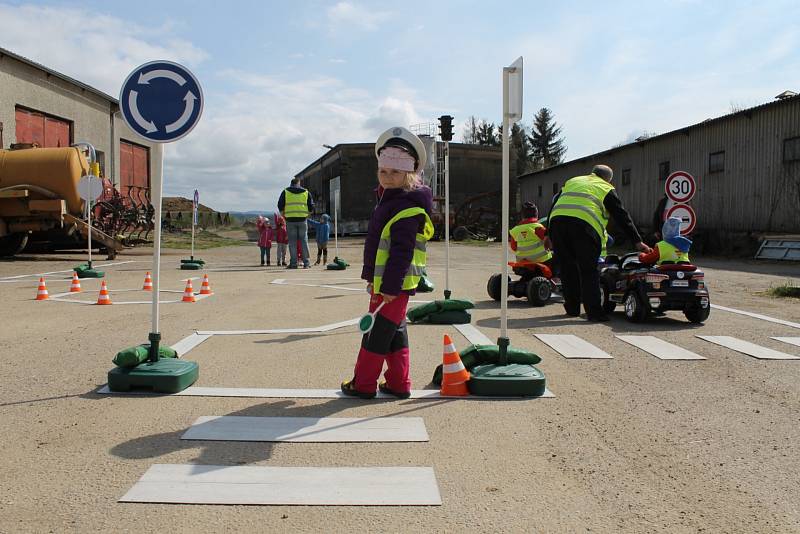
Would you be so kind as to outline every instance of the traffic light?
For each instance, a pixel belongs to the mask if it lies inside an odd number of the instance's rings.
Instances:
[[[439,122],[440,136],[442,140],[447,142],[451,141],[453,137],[452,124],[453,117],[448,115],[444,115],[439,118]]]

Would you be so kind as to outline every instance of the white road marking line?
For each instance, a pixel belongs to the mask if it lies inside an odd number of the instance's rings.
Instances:
[[[495,344],[492,340],[485,335],[476,327],[471,324],[457,324],[459,325],[452,325],[466,338],[469,343],[476,345],[491,345]]]
[[[72,303],[88,305],[96,305],[96,301],[92,301],[80,300],[76,298],[68,298],[69,295],[77,295],[80,293],[70,293],[69,292],[52,295],[48,301],[52,301]],[[112,305],[152,304],[152,300],[140,301],[136,301],[114,302],[112,299]],[[176,299],[174,300],[159,300],[159,303],[165,304],[174,303],[181,303],[183,299]],[[198,301],[209,297],[213,295],[202,294],[195,294],[195,299]],[[175,293],[182,294],[184,291],[172,290],[161,290],[161,292]],[[140,291],[138,290],[111,290],[110,293],[116,292],[133,291]],[[89,292],[99,292],[96,289]]]
[[[441,506],[441,498],[433,469],[429,467],[275,467],[156,464],[150,467],[137,483],[121,498],[119,502],[246,505],[354,505]]]
[[[800,359],[800,357],[780,352],[729,336],[706,336],[698,335],[697,337],[704,340],[759,359],[788,360]]]
[[[422,417],[377,417],[369,418],[297,417],[210,416],[201,416],[194,423],[181,437],[182,440],[240,441],[321,443],[330,442],[428,442],[429,438]]]
[[[192,386],[182,391],[168,396],[229,397],[262,398],[285,398],[308,399],[333,398],[352,399],[342,393],[340,389],[281,389],[259,388],[236,388]],[[456,397],[442,396],[438,390],[412,390],[411,399],[441,399],[446,398],[470,400],[504,399],[533,400],[539,398],[554,398],[555,396],[548,388],[541,397],[494,397],[478,396]],[[106,384],[95,392],[99,394],[118,395],[153,395],[166,396],[163,394],[146,391],[134,390],[127,392],[111,392]],[[392,399],[396,397],[378,392],[376,399]]]
[[[706,358],[676,345],[667,342],[653,336],[642,336],[616,335],[617,338],[638,348],[662,360],[705,360]]]
[[[318,333],[327,332],[332,330],[349,326],[357,325],[361,317],[318,327],[302,328],[270,329],[238,330],[221,331],[197,331],[197,334],[204,335],[257,335],[297,333]]]
[[[4,283],[23,281],[29,281],[20,279],[33,277],[35,278],[55,274],[69,273],[73,272],[73,269],[65,270],[33,274],[18,275],[0,278],[0,283],[6,282]],[[134,259],[129,261],[117,262],[114,263],[98,264],[93,265],[94,268],[105,267],[134,263]]]
[[[205,335],[194,333],[181,340],[172,346],[173,349],[177,351],[179,357],[182,357],[194,348],[211,337],[211,335]]]
[[[784,325],[800,329],[800,323],[796,323],[775,318],[759,314],[713,304],[711,304],[711,308],[756,318],[762,320]]]
[[[365,288],[354,288],[324,284],[297,283],[293,282],[288,282],[284,279],[277,279],[270,282],[273,284],[291,286],[317,287],[322,288],[345,291],[366,293]]]
[[[782,342],[785,343],[797,346],[800,346],[800,337],[773,337],[771,338]]]
[[[612,356],[582,339],[573,335],[541,334],[535,334],[536,337],[566,358],[599,359],[611,359]]]

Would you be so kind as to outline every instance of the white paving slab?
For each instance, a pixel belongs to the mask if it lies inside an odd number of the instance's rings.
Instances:
[[[176,350],[179,357],[182,357],[194,348],[211,337],[211,335],[195,334],[190,335],[173,345],[172,348]]]
[[[800,357],[781,352],[729,336],[704,336],[698,335],[697,337],[713,343],[759,359],[788,360],[800,359]]]
[[[800,329],[800,323],[796,323],[759,314],[718,305],[714,304],[711,304],[711,308],[746,316],[791,327]]]
[[[785,343],[797,346],[800,346],[800,337],[773,337],[771,338],[782,342]]]
[[[95,392],[99,394],[120,395],[126,396],[134,395],[222,397],[271,398],[301,398],[305,399],[320,398],[331,398],[354,399],[343,394],[340,389],[287,389],[210,387],[192,386],[180,392],[173,394],[154,393],[150,391],[135,390],[127,392],[111,392],[107,385]],[[411,399],[439,399],[446,398],[470,400],[505,399],[519,399],[532,400],[538,398],[552,398],[556,396],[547,388],[545,392],[541,397],[494,397],[478,396],[456,397],[442,396],[438,390],[412,390]],[[376,399],[396,399],[392,396],[378,392]]]
[[[332,417],[317,418],[313,417],[264,417],[242,416],[202,416],[182,435],[181,440],[244,441],[275,442],[425,442],[429,440],[423,419],[419,417],[336,418]]]
[[[583,359],[612,359],[611,355],[593,345],[578,337],[573,335],[543,334],[535,334],[536,337],[566,358]]]
[[[621,340],[643,350],[656,357],[663,360],[705,360],[706,358],[676,345],[667,342],[653,336],[616,335],[616,337]]]
[[[428,506],[441,505],[441,498],[433,469],[429,467],[273,467],[154,464],[119,501],[127,502],[194,504],[257,505],[310,505],[397,506]]]
[[[453,326],[472,344],[481,345],[489,345],[496,344],[476,327],[471,324],[458,324]]]

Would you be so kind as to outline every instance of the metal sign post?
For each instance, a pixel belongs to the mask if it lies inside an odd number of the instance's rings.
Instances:
[[[198,222],[198,215],[199,193],[195,189],[193,199],[193,210],[192,225],[191,248],[191,260],[194,260],[195,232],[195,227]]]
[[[334,200],[335,204],[334,207],[334,223],[335,245],[335,258],[338,258],[339,251],[338,246],[338,215],[340,196],[340,191],[337,189],[334,194]]]
[[[444,170],[445,192],[445,206],[444,210],[445,228],[446,258],[445,285],[444,295],[446,299],[450,299],[451,294],[449,282],[450,250],[450,228],[449,213],[450,199],[449,188],[450,184],[449,175],[449,143],[452,139],[452,123],[453,117],[449,115],[444,115],[439,117],[439,121],[440,135],[444,144],[443,148],[444,152]]]
[[[501,330],[497,345],[500,349],[500,364],[505,365],[507,361],[507,349],[510,344],[507,331],[508,272],[509,252],[508,240],[509,226],[510,164],[509,130],[512,123],[522,119],[522,80],[523,58],[519,57],[511,66],[503,68],[502,82],[503,86],[503,117],[502,140],[502,228],[503,268],[501,282]]]
[[[162,155],[157,173],[153,178],[152,187],[155,222],[152,276],[153,283],[152,304],[152,330],[150,334],[149,362],[157,362],[159,358],[159,345],[161,337],[159,326],[160,254],[161,246],[161,223],[164,161],[165,153],[164,144],[175,141],[185,136],[196,126],[202,113],[204,98],[198,79],[187,69],[176,63],[165,61],[148,62],[133,70],[123,83],[119,100],[123,118],[131,129],[146,140],[162,144]]]

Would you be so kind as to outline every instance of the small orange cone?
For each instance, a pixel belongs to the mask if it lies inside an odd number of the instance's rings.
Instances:
[[[81,288],[77,272],[73,272],[73,277],[69,292],[81,292]]]
[[[111,305],[112,303],[107,287],[106,282],[102,280],[101,287],[97,302],[95,303],[98,305]]]
[[[445,334],[444,339],[443,362],[443,377],[440,392],[442,396],[466,396],[470,394],[466,383],[470,378],[470,372],[464,367],[459,354],[449,336]]]
[[[147,291],[152,291],[153,289],[153,284],[152,282],[151,273],[148,271],[145,276],[144,282],[142,290]]]
[[[200,294],[203,295],[209,295],[213,294],[210,287],[208,276],[209,275],[205,274],[202,282]]]
[[[40,277],[38,290],[37,295],[35,300],[40,301],[49,299],[49,295],[46,286],[44,278]]]
[[[191,279],[187,279],[187,284],[183,295],[182,302],[194,303],[196,300],[193,290]]]

